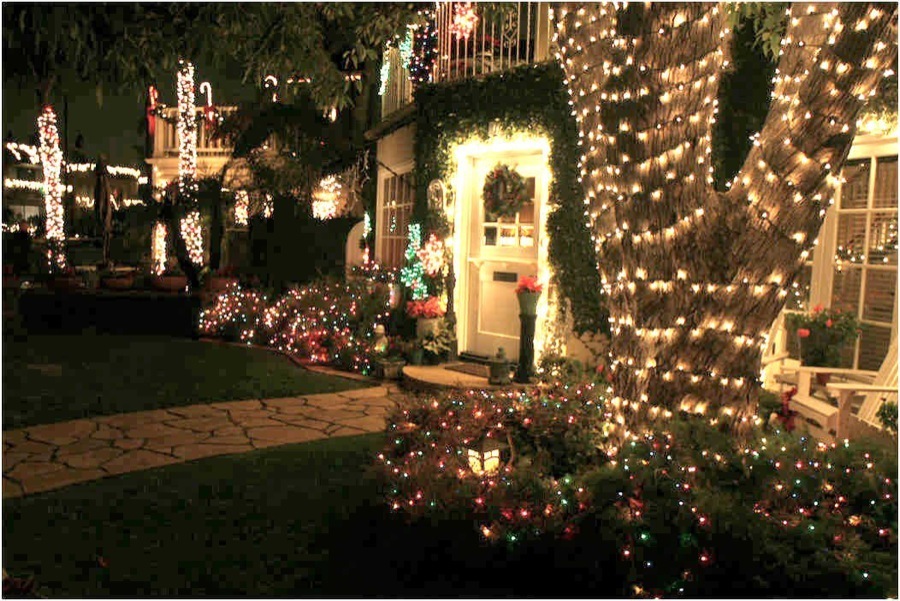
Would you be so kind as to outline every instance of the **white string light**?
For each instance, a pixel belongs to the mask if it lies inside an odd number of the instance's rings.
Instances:
[[[168,231],[165,222],[161,221],[154,222],[152,235],[151,252],[152,269],[155,275],[161,275],[166,271],[167,257],[167,237]]]
[[[40,141],[39,153],[43,169],[46,222],[45,230],[47,239],[52,245],[61,245],[64,241],[64,215],[62,203],[63,186],[61,180],[62,152],[60,145],[56,115],[52,108],[47,104],[38,120],[38,126]],[[49,248],[50,261],[60,268],[64,268],[66,263],[62,248]]]
[[[196,181],[197,149],[197,128],[195,102],[194,68],[191,62],[182,60],[177,77],[179,160],[179,189],[182,202],[191,204],[195,199],[198,188]],[[181,219],[180,232],[185,243],[191,263],[202,267],[204,257],[203,248],[202,227],[199,211],[195,209],[190,211]]]

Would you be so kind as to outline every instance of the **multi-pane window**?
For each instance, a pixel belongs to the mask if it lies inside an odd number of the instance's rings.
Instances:
[[[394,268],[403,266],[404,253],[407,244],[408,228],[413,208],[414,194],[414,176],[412,171],[399,175],[394,175],[382,180],[382,198],[380,214],[378,215],[379,241],[378,262],[385,268]]]
[[[831,259],[832,279],[830,308],[853,312],[861,321],[861,334],[855,345],[847,348],[843,358],[843,367],[878,371],[889,346],[896,303],[898,242],[898,215],[897,156],[849,160],[842,173],[845,182],[841,188],[835,210],[836,223],[833,255]]]
[[[535,220],[535,202],[536,180],[533,176],[525,178],[528,200],[514,216],[499,216],[486,213],[484,217],[483,232],[483,246],[490,247],[508,247],[529,248],[534,246],[535,242],[534,236]]]

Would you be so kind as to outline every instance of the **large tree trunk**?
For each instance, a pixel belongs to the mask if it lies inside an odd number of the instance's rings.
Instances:
[[[741,426],[755,414],[759,388],[759,361],[767,330],[784,305],[788,291],[811,249],[838,181],[836,177],[852,142],[857,113],[896,50],[889,37],[897,6],[857,4],[793,5],[782,49],[771,110],[757,142],[728,193],[719,195],[712,187],[711,140],[720,74],[728,59],[729,33],[723,8],[714,4],[564,5],[555,16],[562,61],[583,146],[582,182],[591,213],[601,273],[609,292],[613,336],[611,358],[621,437],[627,437],[646,418],[686,409]]]

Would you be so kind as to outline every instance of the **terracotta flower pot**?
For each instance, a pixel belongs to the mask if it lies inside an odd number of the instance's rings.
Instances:
[[[80,289],[83,284],[81,278],[76,275],[68,274],[58,274],[53,276],[47,281],[47,285],[50,290],[59,291],[68,291]]]
[[[207,290],[211,292],[224,292],[230,285],[238,283],[238,279],[233,277],[213,276],[207,279]]]
[[[151,280],[152,287],[157,290],[169,292],[176,292],[183,291],[186,287],[188,283],[187,277],[183,275],[165,275],[161,276],[154,276]]]
[[[112,290],[128,290],[134,287],[135,278],[133,274],[109,276],[101,278],[101,287]]]

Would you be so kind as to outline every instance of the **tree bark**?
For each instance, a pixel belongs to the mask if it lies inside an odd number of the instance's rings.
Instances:
[[[586,201],[589,205],[602,279],[609,290],[612,330],[611,365],[621,439],[634,433],[646,419],[685,409],[741,428],[755,415],[759,389],[759,361],[768,328],[783,308],[788,292],[813,244],[828,205],[853,138],[857,113],[896,51],[889,37],[897,6],[858,4],[794,4],[782,49],[772,107],[756,143],[728,193],[719,195],[712,187],[711,136],[721,69],[727,67],[729,38],[724,9],[717,4],[621,4],[620,6],[565,4],[555,16],[559,46],[583,150],[581,173]]]

